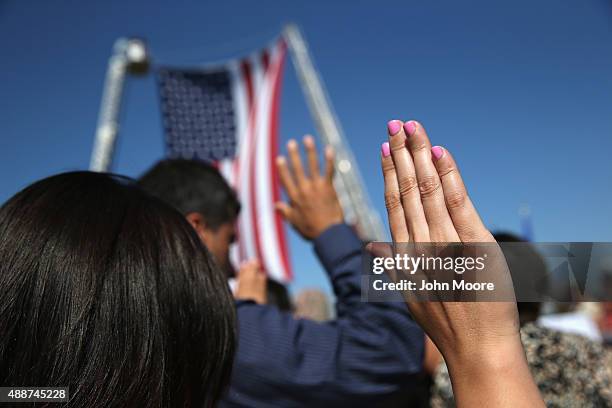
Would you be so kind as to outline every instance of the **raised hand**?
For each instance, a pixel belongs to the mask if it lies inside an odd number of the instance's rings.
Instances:
[[[419,302],[407,295],[406,299],[411,313],[439,348],[449,367],[458,406],[470,406],[477,403],[487,406],[540,406],[542,402],[529,372],[520,342],[518,313],[515,302]],[[416,121],[403,122],[395,120],[388,123],[389,141],[382,145],[382,164],[385,186],[385,199],[393,241],[397,243],[471,243],[496,243],[482,222],[469,197],[456,164],[451,155],[445,148],[438,146],[432,147],[424,128]],[[502,256],[503,264],[487,269],[485,273],[496,274],[495,280],[505,282],[511,279]]]
[[[303,141],[306,152],[308,167],[308,172],[303,166],[298,145],[295,140],[290,140],[287,145],[289,164],[284,156],[279,156],[276,161],[281,181],[289,199],[289,203],[280,202],[276,203],[276,207],[287,221],[306,239],[311,240],[315,238],[332,225],[343,222],[343,213],[333,184],[334,164],[334,157],[332,149],[328,147],[325,151],[325,168],[323,172],[320,171],[315,142],[311,136],[305,136]]]
[[[259,262],[255,260],[245,262],[241,266],[237,278],[237,288],[234,297],[239,300],[251,300],[259,304],[267,304],[267,277],[262,270]]]

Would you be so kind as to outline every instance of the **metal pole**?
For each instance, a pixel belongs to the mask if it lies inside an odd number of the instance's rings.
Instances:
[[[336,166],[337,174],[335,185],[348,222],[355,224],[362,238],[368,240],[386,240],[386,234],[379,214],[373,209],[357,166],[355,159],[349,146],[346,142],[339,122],[335,115],[321,79],[314,65],[305,40],[297,26],[289,23],[284,30],[284,37],[291,53],[294,66],[317,130],[324,142],[332,146],[336,153]]]
[[[90,164],[90,171],[107,172],[111,168],[116,140],[119,128],[119,117],[122,97],[126,75],[130,73],[137,74],[145,74],[148,70],[149,60],[144,42],[139,39],[132,39],[120,38],[115,42],[112,55],[109,61],[99,115],[98,122]]]

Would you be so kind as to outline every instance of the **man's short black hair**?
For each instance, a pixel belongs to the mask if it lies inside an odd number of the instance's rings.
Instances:
[[[517,235],[510,232],[501,231],[492,233],[498,243],[525,243],[525,245],[519,248],[515,246],[501,246],[512,276],[513,282],[516,288],[527,288],[531,284],[535,284],[539,293],[547,293],[549,282],[547,266],[543,258],[538,252],[535,246]],[[540,314],[541,306],[540,302],[519,302],[517,304],[521,326],[527,323],[537,320]]]
[[[234,191],[215,167],[202,161],[183,159],[167,159],[158,162],[139,178],[138,184],[149,193],[161,199],[174,207],[184,215],[194,212],[200,213],[203,217],[208,228],[215,229],[226,223],[235,221],[240,211],[240,204]]]

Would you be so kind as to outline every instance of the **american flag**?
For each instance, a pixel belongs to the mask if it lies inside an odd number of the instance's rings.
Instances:
[[[280,39],[271,46],[244,59],[234,60],[216,68],[188,69],[159,68],[158,75],[163,120],[166,138],[167,152],[170,157],[197,158],[214,163],[226,179],[236,190],[242,205],[242,210],[238,220],[238,241],[232,250],[232,259],[236,264],[242,261],[255,258],[259,260],[270,277],[281,282],[291,281],[292,276],[289,261],[287,240],[282,220],[273,205],[280,197],[280,184],[274,163],[278,150],[278,120],[281,85],[286,49],[285,41]]]

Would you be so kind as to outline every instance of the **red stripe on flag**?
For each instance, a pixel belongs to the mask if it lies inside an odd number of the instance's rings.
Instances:
[[[270,59],[268,50],[267,49],[262,52],[262,64],[265,72],[267,72],[268,71]]]
[[[249,110],[252,109],[253,105],[254,94],[252,76],[252,70],[249,61],[246,59],[241,62],[241,70],[246,84],[248,103]]]
[[[274,82],[274,92],[272,98],[271,120],[270,153],[270,162],[272,178],[272,183],[273,203],[279,202],[281,197],[280,190],[279,176],[274,163],[278,153],[278,149],[279,139],[278,135],[279,119],[279,110],[282,80],[283,76],[286,51],[286,45],[284,40],[280,40],[279,47],[280,57],[278,72]],[[282,264],[286,275],[286,280],[291,280],[293,276],[289,261],[289,252],[286,233],[281,215],[276,211],[274,215],[276,229]]]
[[[242,79],[245,86],[247,99],[246,103],[247,107],[246,115],[247,113],[247,134],[243,135],[245,138],[250,137],[252,127],[251,126],[251,119],[254,115],[254,94],[252,74],[252,68],[248,59],[241,60],[240,68]],[[237,228],[239,255],[240,261],[246,261],[248,256],[246,248],[245,240],[249,238],[239,229],[239,223],[236,223]],[[241,181],[240,160],[234,160],[234,171],[236,179],[236,187],[239,191]],[[244,140],[240,142],[244,144]]]

